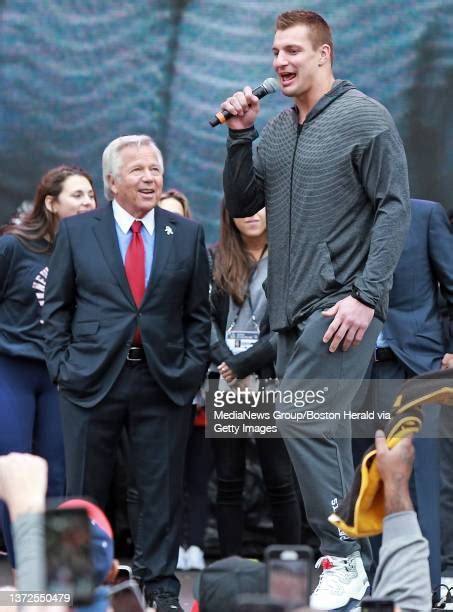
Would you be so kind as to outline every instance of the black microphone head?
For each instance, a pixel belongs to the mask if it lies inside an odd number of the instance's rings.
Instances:
[[[268,94],[276,92],[279,88],[279,83],[277,79],[272,77],[270,78],[265,79],[261,86],[265,89]]]
[[[260,99],[267,95],[276,92],[279,87],[279,82],[274,78],[267,78],[264,82],[254,89],[252,93]]]

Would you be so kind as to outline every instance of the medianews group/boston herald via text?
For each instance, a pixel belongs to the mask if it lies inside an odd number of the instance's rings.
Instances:
[[[214,410],[213,414],[216,421],[232,420],[247,421],[278,420],[293,421],[328,420],[339,420],[344,417],[341,412],[328,411],[320,412],[313,410],[307,410],[303,412],[283,412],[279,410],[275,410],[271,412],[256,412],[249,410],[243,410],[239,411],[235,410]]]

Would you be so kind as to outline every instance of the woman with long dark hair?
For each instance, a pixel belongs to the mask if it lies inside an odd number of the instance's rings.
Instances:
[[[60,166],[49,171],[41,178],[36,191],[32,210],[16,223],[4,226],[0,232],[0,455],[12,452],[31,452],[45,458],[49,465],[48,496],[63,496],[65,478],[63,441],[56,388],[51,383],[44,358],[41,313],[49,263],[60,219],[96,208],[96,201],[92,179],[84,170],[74,167]],[[7,509],[2,506],[3,532],[11,563],[14,567],[14,557]]]
[[[232,218],[222,204],[220,232],[220,239],[213,253],[213,285],[211,293],[213,309],[213,343],[211,349],[211,358],[218,366],[220,377],[220,388],[225,390],[238,384],[242,387],[257,384],[257,379],[275,379],[274,365],[275,351],[272,344],[267,313],[267,303],[263,288],[267,275],[267,239],[265,209],[248,218]],[[247,439],[235,437],[213,439],[213,443],[217,476],[217,514],[220,548],[223,556],[241,554],[242,522],[242,500],[244,484]],[[259,437],[255,441],[270,505],[275,537],[279,544],[296,544],[300,542],[301,532],[301,518],[291,463],[283,442],[280,438]]]

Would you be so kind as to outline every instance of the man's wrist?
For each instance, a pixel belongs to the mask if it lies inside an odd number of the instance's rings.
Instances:
[[[247,140],[254,141],[258,136],[258,134],[253,123],[252,125],[248,127],[238,128],[234,128],[229,126],[228,133],[229,137],[232,141],[239,140]]]
[[[253,122],[250,126],[246,127],[239,128],[235,128],[229,127],[229,131],[234,132],[232,133],[238,134],[242,132],[246,132],[252,129],[254,129],[254,124]]]
[[[43,513],[45,510],[45,500],[42,498],[34,500],[33,498],[24,499],[19,496],[12,500],[8,506],[9,511],[11,520],[13,522],[23,515],[28,514],[32,514]]]
[[[375,309],[375,305],[368,299],[362,294],[361,290],[354,285],[352,287],[351,293],[352,297],[364,305],[374,310]]]
[[[405,484],[398,480],[392,480],[389,482],[384,482],[384,512],[385,516],[399,512],[413,511],[413,506],[408,487],[406,482]]]

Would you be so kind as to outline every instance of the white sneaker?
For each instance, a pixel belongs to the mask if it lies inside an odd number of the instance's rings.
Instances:
[[[447,602],[446,599],[449,592],[450,594],[450,598],[453,598],[453,577],[441,577],[440,600],[440,604],[443,604],[442,608],[445,610],[453,610],[453,603]],[[438,603],[438,607],[441,607],[441,606]]]
[[[323,556],[316,563],[316,568],[323,567],[318,586],[312,594],[310,600],[310,608],[317,610],[335,610],[355,601],[360,602],[369,587],[369,583],[359,551],[358,551],[347,557]]]
[[[186,554],[186,569],[189,570],[200,570],[200,571],[204,569],[206,564],[205,563],[203,551],[198,546],[192,545],[187,549]]]
[[[186,553],[185,549],[181,546],[179,548],[178,559],[176,569],[182,571],[188,570],[187,565],[187,560]]]

